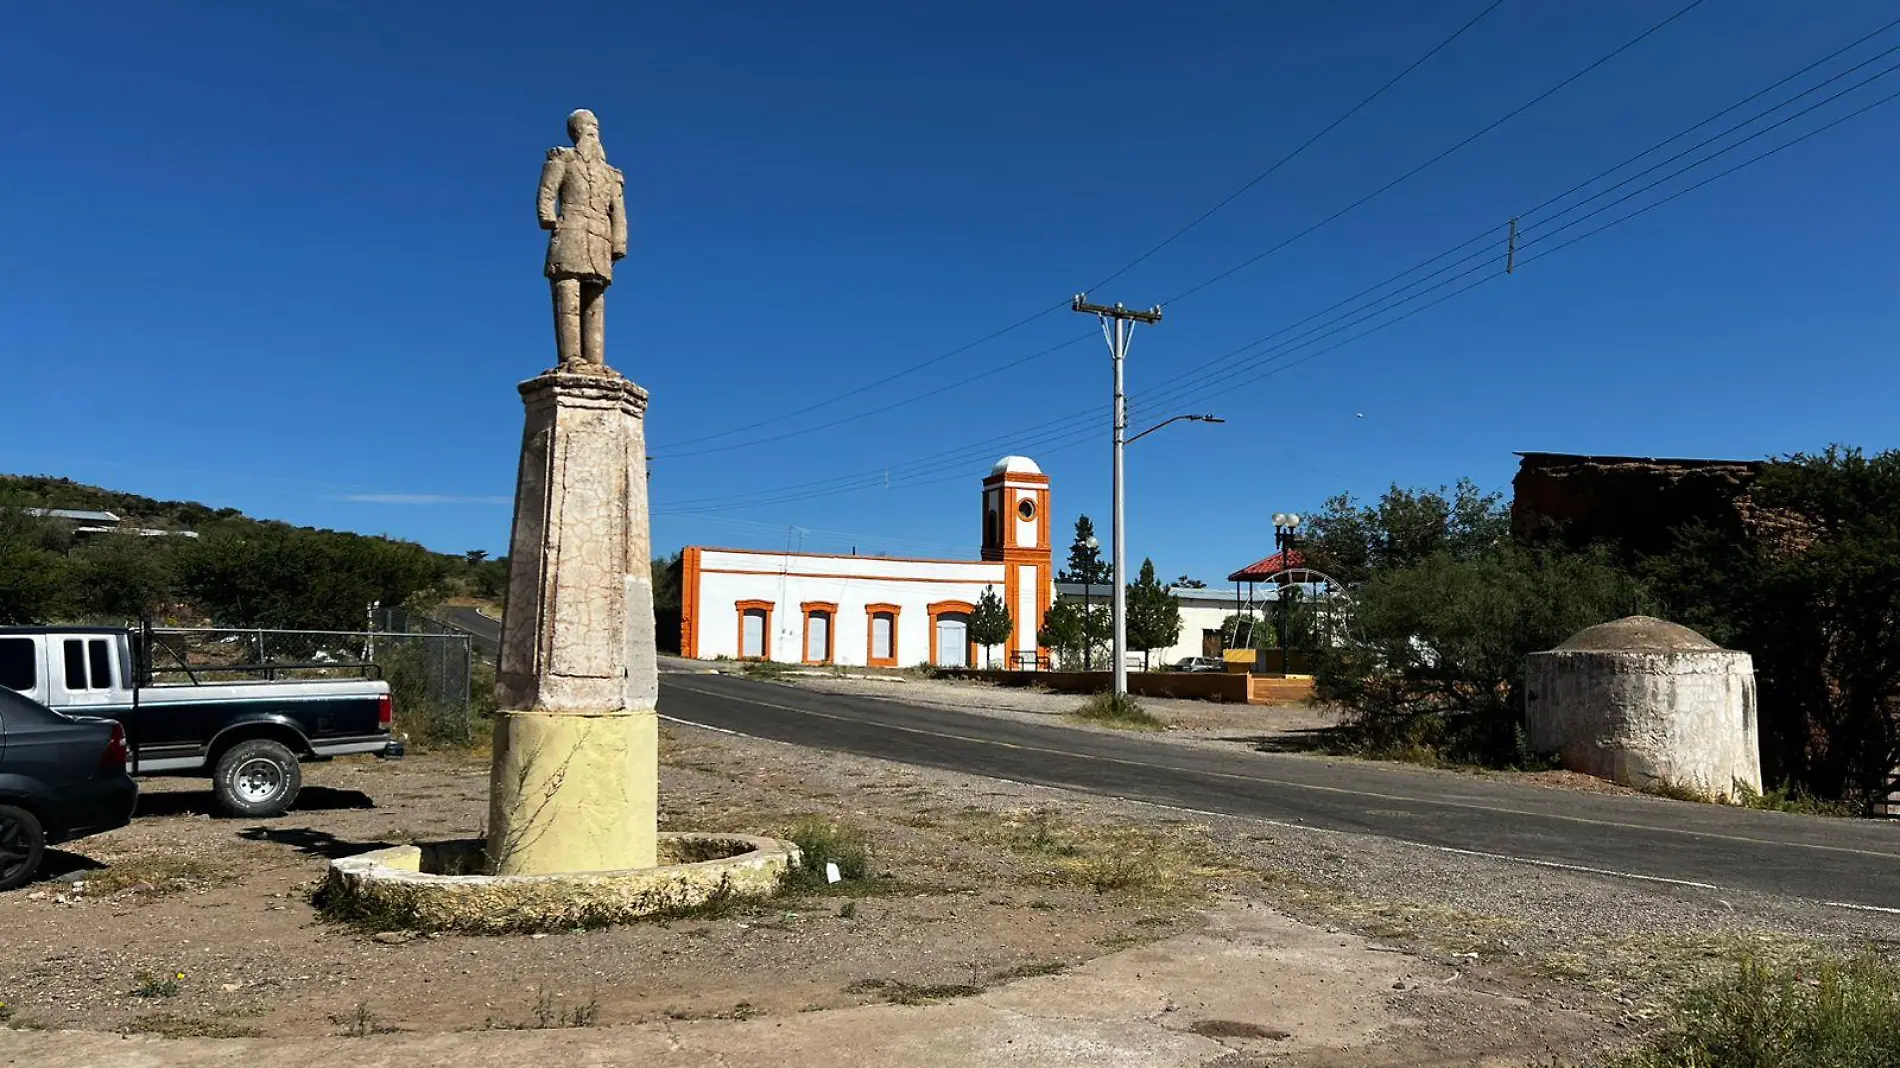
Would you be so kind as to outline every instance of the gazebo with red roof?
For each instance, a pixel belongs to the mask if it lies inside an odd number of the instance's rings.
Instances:
[[[1305,563],[1302,555],[1295,549],[1287,549],[1275,553],[1229,575],[1228,580],[1237,584],[1244,583],[1253,584],[1267,581],[1275,575],[1288,570],[1304,567]]]

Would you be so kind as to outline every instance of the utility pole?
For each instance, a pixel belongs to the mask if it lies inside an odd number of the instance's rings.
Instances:
[[[1100,322],[1109,347],[1113,366],[1113,394],[1112,423],[1113,429],[1112,546],[1113,694],[1119,700],[1127,696],[1126,645],[1126,605],[1123,476],[1123,456],[1127,426],[1124,384],[1124,365],[1134,323],[1157,324],[1163,319],[1160,305],[1146,311],[1129,310],[1121,302],[1111,306],[1088,304],[1085,294],[1077,294],[1072,303],[1072,311],[1095,315]]]

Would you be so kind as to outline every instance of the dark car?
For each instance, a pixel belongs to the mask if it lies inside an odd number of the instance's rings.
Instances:
[[[67,716],[0,686],[0,892],[26,884],[38,870],[46,847],[124,826],[130,822],[138,790],[127,770],[128,753],[123,726],[115,721]]]

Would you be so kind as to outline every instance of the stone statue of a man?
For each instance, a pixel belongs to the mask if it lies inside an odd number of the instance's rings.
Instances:
[[[540,178],[537,205],[540,227],[551,231],[544,270],[551,283],[560,370],[571,371],[604,371],[604,291],[611,282],[614,262],[626,255],[628,242],[623,173],[607,163],[594,114],[586,109],[574,111],[567,119],[567,130],[574,147],[550,148]]]

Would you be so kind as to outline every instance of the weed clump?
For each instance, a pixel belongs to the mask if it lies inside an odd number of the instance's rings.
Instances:
[[[1741,962],[1735,973],[1688,996],[1671,1026],[1662,1034],[1611,1062],[1617,1068],[1885,1068],[1900,1063],[1900,970],[1882,958],[1870,955],[1846,961],[1828,961],[1816,968],[1774,967],[1751,958]]]
[[[1144,731],[1163,731],[1166,725],[1145,710],[1133,696],[1103,693],[1093,695],[1071,714],[1071,718],[1078,721],[1121,729]]]
[[[842,883],[860,883],[873,876],[869,837],[860,829],[828,822],[808,821],[793,828],[788,837],[799,849],[800,857],[795,865],[788,866],[782,877],[781,889],[787,892],[823,891],[830,886],[827,864],[836,864]]]

